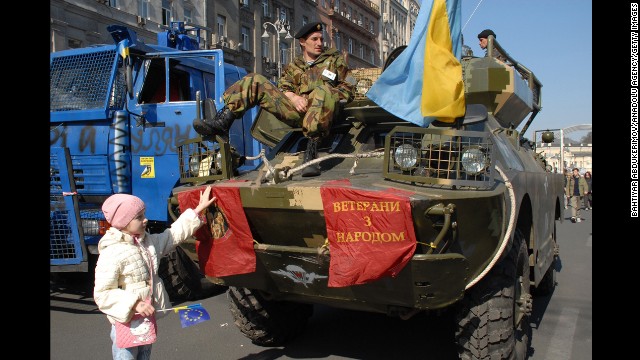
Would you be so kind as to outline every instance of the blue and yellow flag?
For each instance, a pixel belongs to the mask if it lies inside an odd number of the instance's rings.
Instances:
[[[192,305],[179,307],[174,308],[174,312],[178,312],[180,319],[182,328],[188,327],[210,319],[210,315],[204,308],[201,304],[196,304]]]
[[[461,0],[423,0],[410,41],[406,48],[383,72],[367,93],[367,97],[392,114],[400,118],[424,127],[428,126],[435,119],[445,122],[453,122],[455,118],[463,116],[465,112],[464,85],[462,78],[462,68],[459,60],[462,46],[461,27]]]
[[[123,61],[128,61],[129,57],[129,39],[125,39],[119,42],[117,49],[118,53],[123,59]]]

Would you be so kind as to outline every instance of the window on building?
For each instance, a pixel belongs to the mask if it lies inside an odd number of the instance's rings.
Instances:
[[[187,8],[185,8],[184,11],[184,21],[187,23],[191,23],[193,22],[192,17],[192,10]]]
[[[350,6],[348,6],[347,11],[347,18],[352,19],[353,17],[353,8]]]
[[[350,37],[348,40],[348,53],[352,54],[353,52],[353,41]]]
[[[284,22],[285,21],[287,21],[287,13],[286,8],[280,8],[279,11],[279,19]]]
[[[374,30],[374,21],[370,21],[369,30],[370,32],[375,33]]]
[[[334,9],[335,11],[339,11],[340,7],[340,0],[335,0],[334,3]]]
[[[150,18],[149,13],[149,0],[138,0],[138,15],[143,18],[148,19]]]
[[[365,58],[364,53],[364,46],[363,44],[359,44],[359,56],[362,60],[363,59]]]
[[[242,26],[241,31],[241,40],[242,48],[246,51],[250,51],[250,30],[247,26]]]
[[[280,42],[280,46],[279,48],[280,54],[280,58],[282,65],[283,66],[287,64],[288,64],[289,45],[285,42]]]
[[[162,24],[168,26],[173,19],[172,18],[171,2],[168,0],[162,0]]]
[[[370,57],[369,62],[373,64],[375,64],[375,54],[374,49],[370,49]]]
[[[261,51],[262,57],[267,59],[268,61],[270,58],[270,48],[268,39],[262,39],[261,44]]]
[[[80,40],[71,38],[68,38],[67,41],[67,47],[70,49],[78,48],[82,47],[82,43]]]
[[[339,32],[336,32],[335,37],[335,46],[337,50],[341,50],[341,36]]]
[[[226,37],[226,17],[225,17],[221,15],[217,15],[217,31],[219,39],[219,41],[222,41],[221,37]]]
[[[307,16],[303,16],[302,21],[302,26],[306,25],[309,21],[309,18]]]
[[[269,0],[262,0],[262,5],[263,17],[270,17],[269,4]]]
[[[240,0],[240,6],[243,7],[249,7],[249,0]]]
[[[109,4],[110,6],[115,8],[119,8],[119,0],[109,0]]]

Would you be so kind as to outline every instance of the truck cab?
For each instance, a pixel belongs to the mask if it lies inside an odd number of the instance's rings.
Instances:
[[[161,231],[172,222],[177,209],[168,200],[180,177],[176,143],[199,135],[192,129],[192,122],[203,109],[196,109],[196,95],[213,98],[219,109],[223,90],[247,74],[245,69],[224,62],[222,50],[199,50],[199,28],[188,27],[182,22],[173,22],[167,30],[158,34],[158,44],[150,45],[138,40],[135,32],[124,26],[112,25],[107,28],[115,43],[50,53],[50,268],[52,272],[87,271],[89,254],[97,255],[97,243],[108,227],[101,210],[102,202],[113,193],[135,194],[145,202],[151,231]],[[257,155],[263,147],[251,137],[250,128],[258,111],[252,109],[245,114],[241,121],[236,121],[230,132],[230,145],[239,155]],[[259,165],[259,160],[247,160],[239,170],[252,169]]]

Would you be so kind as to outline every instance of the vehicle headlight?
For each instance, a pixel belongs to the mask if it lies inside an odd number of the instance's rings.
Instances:
[[[189,160],[189,168],[192,175],[196,177],[205,176],[211,175],[210,174],[211,167],[213,160],[211,155],[204,157],[200,155],[194,155]]]
[[[97,236],[104,235],[109,225],[106,220],[92,219],[83,219],[81,220],[83,231],[85,236]]]
[[[413,167],[417,164],[418,154],[418,150],[413,146],[409,144],[404,144],[396,148],[394,155],[394,160],[402,170],[408,170]]]
[[[470,148],[463,151],[461,158],[461,163],[465,171],[470,175],[476,175],[482,172],[486,169],[488,161],[487,157],[481,149],[477,148]]]
[[[216,169],[222,169],[222,155],[219,151],[216,155],[215,159],[215,163]]]

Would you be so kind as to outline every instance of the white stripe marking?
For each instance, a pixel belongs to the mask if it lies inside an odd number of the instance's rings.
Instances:
[[[545,359],[554,360],[558,360],[571,359],[573,339],[574,337],[579,313],[579,309],[575,308],[564,308],[561,313],[559,319],[548,347]]]

